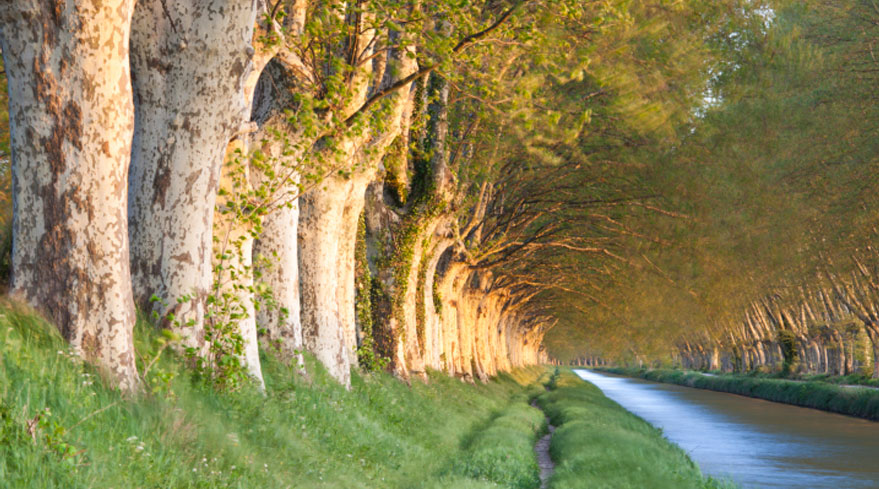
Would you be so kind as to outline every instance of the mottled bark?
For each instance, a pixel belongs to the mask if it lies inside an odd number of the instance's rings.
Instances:
[[[463,292],[465,283],[469,273],[469,267],[462,263],[453,262],[447,265],[441,280],[440,287],[441,294],[447,301],[444,305],[443,322],[444,336],[450,349],[451,359],[454,374],[468,380],[473,380],[472,347],[472,340],[466,310],[467,306]]]
[[[156,310],[163,315],[172,311],[183,324],[193,324],[180,329],[187,345],[202,348],[206,299],[212,284],[211,270],[212,228],[221,166],[228,143],[249,118],[245,89],[255,51],[252,41],[258,3],[252,0],[141,0],[135,9],[131,42],[135,105],[135,131],[129,189],[129,216],[135,301],[142,307]],[[190,296],[191,301],[178,303],[178,298]],[[161,299],[160,303],[150,304],[153,295]]]
[[[260,279],[254,285],[269,288],[271,301],[256,312],[256,323],[265,333],[262,339],[268,348],[278,352],[283,360],[291,363],[304,373],[303,344],[300,316],[298,240],[299,200],[299,163],[303,149],[294,150],[289,143],[301,139],[301,129],[290,124],[285,111],[295,106],[293,99],[296,89],[296,81],[279,61],[268,63],[262,71],[254,89],[251,123],[258,129],[250,136],[251,147],[260,151],[265,156],[260,161],[262,165],[269,164],[274,175],[265,174],[262,168],[255,166],[248,168],[253,185],[274,188],[275,192],[266,198],[267,213],[262,219],[262,231],[253,244],[253,254]],[[287,18],[289,35],[298,35],[301,28],[303,9],[300,1],[295,3]]]
[[[368,172],[352,179],[350,192],[345,202],[342,215],[341,230],[341,240],[338,258],[341,263],[341,285],[338,291],[338,302],[340,306],[341,322],[343,329],[344,350],[348,356],[349,364],[357,365],[357,355],[356,351],[358,343],[356,321],[355,253],[357,232],[359,224],[359,220],[365,205],[365,193],[369,184],[374,178],[374,173]]]
[[[266,330],[266,338],[271,345],[279,349],[283,358],[294,363],[300,371],[304,369],[304,362],[302,354],[303,342],[300,314],[298,239],[299,203],[297,198],[289,207],[285,206],[268,215],[263,221],[263,233],[257,241],[254,248],[254,255],[263,256],[272,263],[263,273],[261,281],[271,289],[275,307],[263,307],[258,314],[256,322]]]
[[[129,269],[126,187],[134,122],[128,51],[133,2],[129,0],[109,0],[105,2],[29,2],[4,0],[0,5],[0,35],[9,90],[13,191],[13,256],[12,291],[46,314],[81,356],[93,363],[122,390],[133,391],[138,385],[132,336],[135,318]]]
[[[249,182],[247,162],[236,162],[225,165],[222,172],[221,187],[229,192],[219,196],[217,201],[218,209],[214,217],[214,244],[212,259],[216,274],[214,278],[215,286],[213,293],[216,297],[228,295],[237,298],[220,310],[213,311],[214,315],[208,319],[208,327],[213,320],[225,321],[229,315],[236,315],[235,325],[243,343],[243,355],[240,359],[248,374],[257,384],[259,388],[264,390],[264,382],[261,369],[253,289],[254,285],[253,268],[253,239],[252,225],[234,212],[229,212],[228,204],[235,199],[234,181],[236,172],[245,172],[244,183]],[[240,150],[242,155],[247,154],[249,148],[248,141],[239,139],[231,143],[227,149],[228,158],[231,163],[236,157],[236,150]]]
[[[354,269],[354,252],[357,224],[365,203],[367,185],[375,178],[378,163],[392,142],[400,132],[404,113],[409,97],[409,89],[395,91],[387,97],[389,108],[382,133],[365,133],[342,136],[338,142],[338,151],[330,157],[335,167],[354,170],[350,176],[332,174],[300,198],[299,238],[301,299],[301,314],[305,346],[317,356],[335,378],[347,386],[350,381],[350,366],[355,357],[356,339]],[[393,58],[394,70],[388,70],[388,75],[379,87],[390,85],[394,80],[391,75],[403,76],[414,71],[415,62],[407,52],[395,52]],[[370,68],[362,67],[354,76],[351,107],[355,108],[367,99]],[[363,41],[363,45],[369,44],[368,36]]]
[[[424,315],[424,335],[425,339],[424,352],[424,360],[425,366],[436,370],[447,370],[445,332],[442,326],[442,315],[445,310],[445,303],[448,299],[440,300],[441,310],[437,311],[435,296],[435,282],[439,263],[446,251],[454,242],[450,239],[440,239],[432,248],[426,261],[423,280],[423,293],[420,299],[423,303]]]
[[[355,182],[335,175],[301,197],[298,236],[299,241],[301,308],[304,343],[307,349],[315,355],[335,378],[347,386],[350,381],[351,356],[346,349],[345,334],[346,326],[343,322],[348,316],[343,310],[339,299],[344,287],[348,286],[347,268],[340,258],[343,251],[345,209],[349,194],[354,190]],[[349,283],[353,290],[353,275]]]

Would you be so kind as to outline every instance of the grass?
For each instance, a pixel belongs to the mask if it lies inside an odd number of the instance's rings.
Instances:
[[[879,420],[879,389],[844,387],[835,383],[829,383],[823,378],[802,381],[758,376],[727,374],[718,374],[710,377],[697,372],[668,369],[659,369],[609,368],[599,370],[655,381],[736,394],[858,417],[876,421]]]
[[[537,440],[546,430],[545,417],[540,410],[526,405],[527,397],[521,396],[519,402],[513,403],[492,420],[485,429],[479,431],[460,454],[453,468],[454,473],[475,479],[491,481],[505,487],[520,489],[527,489],[539,487],[539,470],[533,449]]]
[[[798,380],[802,380],[818,382],[823,382],[842,385],[858,385],[879,388],[879,379],[874,378],[870,375],[866,375],[861,373],[853,373],[855,374],[843,375],[842,376],[827,374],[822,374],[804,375]]]
[[[300,377],[270,355],[263,357],[267,396],[253,392],[217,393],[193,381],[172,353],[165,352],[149,375],[151,394],[129,402],[102,384],[95,371],[72,355],[54,328],[23,308],[6,304],[0,307],[0,484],[12,488],[437,488],[473,489],[534,487],[535,466],[530,445],[543,427],[542,415],[526,403],[536,393],[530,385],[547,372],[542,368],[524,369],[475,386],[434,373],[428,383],[416,382],[409,386],[385,374],[354,375],[350,392],[333,381],[311,360],[309,379]],[[148,324],[139,322],[137,335],[140,369],[157,349],[157,336]]]
[[[660,431],[603,395],[597,387],[584,381],[569,371],[563,371],[557,382],[557,388],[540,396],[537,401],[557,427],[551,442],[550,453],[556,464],[556,471],[550,482],[550,489],[672,489],[732,487],[703,476],[698,468],[679,447],[666,440]]]

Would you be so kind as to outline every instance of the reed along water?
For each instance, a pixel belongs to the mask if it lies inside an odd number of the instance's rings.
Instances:
[[[624,407],[662,430],[667,438],[685,450],[705,474],[734,481],[744,488],[823,488],[842,489],[879,488],[879,423],[820,411],[729,394],[598,373],[585,370],[575,370],[580,377],[596,385],[609,397]]]

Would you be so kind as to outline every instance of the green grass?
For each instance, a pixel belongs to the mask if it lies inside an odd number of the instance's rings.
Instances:
[[[872,378],[872,376],[859,373],[840,376],[827,374],[822,374],[804,375],[798,379],[802,380],[844,385],[858,385],[879,388],[879,379],[875,378]]]
[[[453,468],[453,472],[470,478],[494,482],[504,487],[523,489],[535,488],[539,486],[539,470],[533,449],[538,437],[546,431],[545,416],[540,410],[527,405],[527,396],[521,396],[518,402],[513,403],[492,420],[485,429],[478,431],[458,457]]]
[[[656,369],[652,370],[628,368],[610,368],[598,370],[655,381],[736,394],[859,417],[872,420],[879,420],[879,389],[844,387],[835,383],[829,383],[825,379],[801,381],[748,375],[720,374],[713,376],[707,376],[697,372],[668,369]]]
[[[550,482],[550,489],[671,489],[732,487],[702,476],[699,469],[680,448],[665,439],[660,431],[603,395],[597,387],[580,379],[569,371],[564,371],[557,383],[557,388],[540,396],[537,401],[557,427],[551,442],[550,453],[557,465],[555,473]]]
[[[548,373],[542,368],[524,370],[473,386],[437,373],[426,383],[416,381],[410,386],[384,374],[354,375],[350,392],[333,382],[319,366],[310,361],[310,379],[302,378],[270,356],[263,357],[267,396],[252,392],[219,394],[193,381],[174,356],[166,352],[149,375],[153,394],[129,402],[101,384],[94,370],[73,357],[55,329],[22,308],[0,305],[0,487],[21,488],[451,488],[469,489],[534,487],[535,467],[530,445],[543,426],[541,413],[526,404],[535,391],[527,386]],[[156,348],[156,336],[147,324],[140,322],[137,337],[141,369]],[[32,439],[27,422],[42,413]]]

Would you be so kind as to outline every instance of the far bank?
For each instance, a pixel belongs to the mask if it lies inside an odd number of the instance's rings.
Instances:
[[[669,369],[647,369],[612,367],[593,368],[597,371],[702,389],[724,392],[852,416],[879,422],[879,389],[866,386],[843,385],[817,380],[797,380],[746,375],[726,374],[709,374],[700,372]]]

